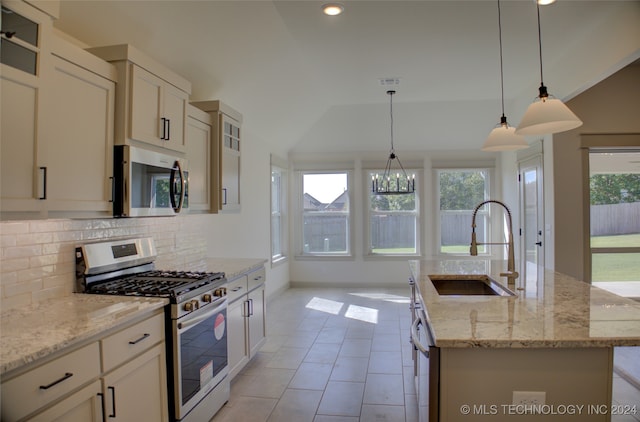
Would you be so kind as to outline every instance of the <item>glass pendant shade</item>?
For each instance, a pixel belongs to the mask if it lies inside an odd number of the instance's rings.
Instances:
[[[518,127],[515,132],[519,135],[539,135],[557,133],[573,129],[580,126],[584,123],[559,99],[547,97],[539,98],[528,107]]]
[[[482,148],[483,151],[513,151],[530,147],[524,138],[524,137],[515,133],[516,129],[506,123],[506,119],[504,116],[501,120],[501,124],[492,130],[485,142]]]

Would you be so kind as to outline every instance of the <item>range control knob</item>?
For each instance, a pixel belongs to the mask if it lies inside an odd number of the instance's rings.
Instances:
[[[199,308],[199,302],[196,300],[192,300],[190,301],[185,303],[184,306],[184,310],[190,312],[195,310]]]
[[[204,294],[202,298],[203,301],[209,303],[213,302],[212,301],[212,295],[210,294]]]
[[[226,296],[227,292],[227,291],[226,287],[222,287],[220,288],[216,288],[218,289],[214,290],[214,296],[219,297],[221,297]]]

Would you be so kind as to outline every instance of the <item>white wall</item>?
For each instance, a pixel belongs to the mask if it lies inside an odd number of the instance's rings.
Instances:
[[[271,178],[270,155],[270,146],[258,137],[255,133],[245,129],[245,121],[252,117],[244,115],[243,120],[243,137],[241,141],[241,167],[240,192],[241,210],[237,212],[222,212],[208,217],[206,225],[202,227],[206,239],[208,256],[212,257],[235,258],[256,258],[270,260],[271,254],[270,215],[270,182]],[[266,265],[267,273],[267,297],[289,286],[289,269],[287,263],[272,267],[269,261]]]

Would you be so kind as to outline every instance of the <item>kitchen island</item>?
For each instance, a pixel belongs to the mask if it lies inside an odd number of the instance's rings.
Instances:
[[[516,296],[438,295],[429,275],[486,274],[505,286],[507,281],[498,274],[506,268],[505,262],[477,259],[410,261],[409,266],[416,290],[425,326],[432,337],[431,372],[436,371],[440,379],[431,388],[432,400],[436,389],[439,420],[453,421],[460,420],[610,420],[612,411],[638,415],[640,409],[618,409],[611,406],[613,346],[640,346],[640,303],[620,297],[570,277],[551,271],[545,271],[540,280],[527,283],[519,280],[512,288]],[[512,406],[514,404],[545,405],[538,409]],[[421,406],[429,407],[424,397]],[[547,413],[531,414],[535,410]]]

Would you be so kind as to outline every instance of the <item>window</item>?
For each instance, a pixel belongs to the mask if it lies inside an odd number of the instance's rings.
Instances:
[[[489,197],[489,169],[446,169],[448,170],[437,170],[439,194],[439,216],[440,238],[438,250],[443,254],[469,254],[469,246],[471,239],[472,214],[476,206]],[[478,243],[486,243],[489,236],[489,206],[484,206],[478,212],[476,218],[476,234]],[[487,248],[483,245],[478,245],[478,254],[487,254]]]
[[[272,264],[286,260],[287,256],[287,237],[286,235],[287,217],[286,206],[287,202],[286,198],[287,188],[287,170],[277,165],[272,164],[271,169],[271,258]]]
[[[419,213],[417,193],[393,195],[381,195],[373,193],[371,186],[367,186],[369,209],[369,255],[415,255],[419,253],[418,243],[419,235]],[[364,179],[368,181],[382,172],[371,171]]]
[[[348,186],[348,172],[340,172],[322,173],[316,172],[302,172],[302,179],[302,255],[350,255],[350,206]]]
[[[635,163],[640,162],[640,149],[614,149],[592,148],[589,154],[590,229],[591,263],[592,269],[591,282],[619,282],[610,284],[625,288],[631,293],[630,283],[623,287],[623,282],[638,282],[640,272],[640,211],[640,171]],[[606,286],[598,284],[599,288]]]

